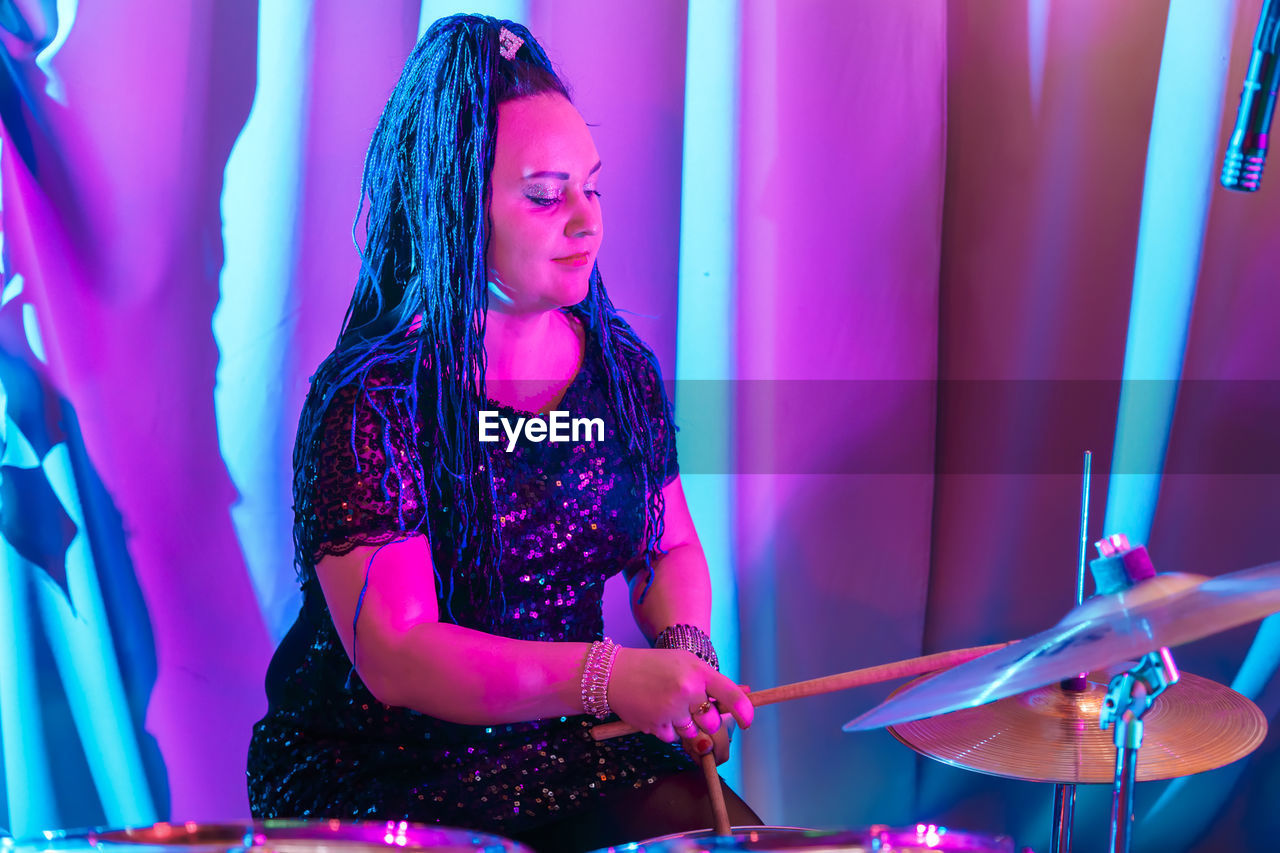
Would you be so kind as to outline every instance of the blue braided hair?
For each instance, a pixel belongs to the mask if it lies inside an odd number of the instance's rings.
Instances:
[[[320,364],[304,409],[294,453],[295,536],[299,571],[305,576],[316,548],[305,521],[312,514],[308,457],[336,391],[352,385],[371,404],[375,398],[365,392],[370,371],[381,364],[412,364],[411,378],[402,386],[392,388],[393,412],[374,407],[383,426],[383,496],[419,494],[435,512],[428,532],[437,555],[442,547],[452,549],[457,567],[473,567],[472,600],[495,612],[506,610],[499,569],[502,535],[496,522],[493,476],[475,426],[485,397],[486,359],[483,344],[487,307],[487,203],[493,162],[499,103],[552,92],[571,99],[566,87],[535,38],[523,25],[479,15],[453,15],[436,21],[414,47],[377,125],[365,161],[354,235],[363,213],[366,234],[360,272],[335,350]],[[597,264],[589,279],[588,296],[568,310],[597,336],[607,374],[609,404],[634,457],[646,499],[644,562],[650,584],[654,575],[649,557],[660,552],[663,531],[665,459],[653,450],[662,443],[633,367],[647,364],[654,377],[660,376],[656,357],[619,315],[606,293]],[[397,454],[393,445],[393,423],[414,423],[421,453]],[[502,27],[524,40],[511,60],[500,55],[499,34]],[[434,513],[405,517],[401,501],[399,529],[423,531]],[[455,578],[437,578],[451,605]],[[671,425],[670,403],[658,382],[663,411],[659,414]],[[424,410],[419,395],[427,393],[431,402]]]

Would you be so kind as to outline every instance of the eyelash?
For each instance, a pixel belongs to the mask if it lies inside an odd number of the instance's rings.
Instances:
[[[535,204],[541,207],[550,207],[562,201],[563,197],[558,195],[549,197],[543,197],[530,195],[526,197]],[[598,198],[602,198],[603,194],[598,190],[586,190],[584,194]]]

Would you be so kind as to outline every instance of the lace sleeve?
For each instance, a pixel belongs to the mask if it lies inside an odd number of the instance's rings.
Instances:
[[[407,386],[385,372],[372,371],[361,386],[351,385],[339,389],[330,401],[313,444],[314,472],[311,501],[314,512],[312,563],[324,555],[342,555],[359,545],[379,544],[398,538],[424,534],[424,468],[415,419],[407,404]]]

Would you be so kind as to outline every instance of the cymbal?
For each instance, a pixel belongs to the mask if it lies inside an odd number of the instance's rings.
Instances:
[[[1206,580],[1198,575],[1160,574],[1121,593],[1095,596],[1068,613],[1056,626],[921,681],[844,725],[844,731],[866,730],[970,708],[1057,682],[1078,674],[1103,669],[1119,661],[1134,660],[1161,647],[1187,643],[1280,611],[1280,563],[1272,563]]]
[[[1111,677],[1128,668],[1120,666],[1090,674],[1084,691],[1069,691],[1056,683],[981,706],[888,727],[893,736],[915,751],[951,765],[992,775],[1031,781],[1065,783],[1111,783],[1114,779],[1116,754],[1111,732],[1099,729],[1099,716]],[[1267,733],[1267,718],[1249,698],[1217,682],[1184,672],[1155,702],[1143,717],[1145,723],[1143,744],[1137,755],[1137,781],[1168,779],[1218,768],[1248,755],[1261,744]]]

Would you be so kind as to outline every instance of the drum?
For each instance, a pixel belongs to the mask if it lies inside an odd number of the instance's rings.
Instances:
[[[40,838],[19,841],[6,847],[1,853],[67,853],[90,850],[106,853],[238,853],[245,850],[254,853],[388,853],[388,848],[435,853],[535,853],[530,848],[508,839],[469,830],[396,822],[282,821],[275,820],[241,824],[161,823],[149,827],[114,830],[47,832]]]
[[[968,851],[972,853],[1014,853],[1013,841],[1005,837],[959,832],[931,824],[921,824],[908,828],[894,828],[875,826],[865,829],[829,832],[791,827],[746,826],[733,828],[732,836],[716,836],[711,829],[670,835],[610,848],[595,853],[711,853],[715,851],[757,851],[763,853],[798,851],[805,853],[918,853],[930,851]]]

